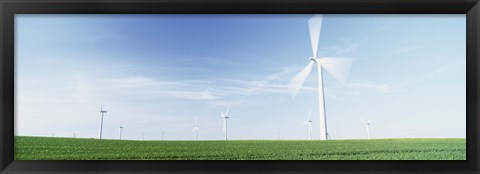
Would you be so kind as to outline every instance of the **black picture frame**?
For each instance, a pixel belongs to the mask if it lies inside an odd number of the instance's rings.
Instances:
[[[463,173],[479,173],[479,145],[478,90],[479,73],[478,68],[480,32],[480,5],[479,0],[331,0],[247,0],[240,1],[232,0],[85,0],[0,0],[1,25],[0,60],[0,95],[1,99],[0,112],[0,173],[148,173],[318,173]],[[14,154],[14,60],[14,14],[150,14],[152,13],[163,14],[235,14],[239,13],[254,14],[398,14],[466,14],[467,54],[466,66],[467,74],[466,90],[467,110],[466,135],[467,139],[467,160],[463,161],[316,161],[14,161]]]

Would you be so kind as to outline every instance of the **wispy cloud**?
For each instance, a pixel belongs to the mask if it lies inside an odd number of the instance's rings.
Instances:
[[[66,89],[63,91],[56,91],[54,95],[63,96],[64,100],[73,101],[79,103],[83,103],[100,99],[103,100],[120,100],[126,98],[145,99],[145,100],[157,98],[167,98],[193,100],[201,100],[205,101],[221,99],[222,97],[214,94],[208,89],[209,81],[199,80],[178,80],[174,81],[162,80],[141,76],[132,76],[109,78],[99,78],[88,76],[82,76],[77,74],[68,82],[57,82],[57,84],[50,84],[56,86],[57,88]],[[29,84],[34,82],[23,81],[22,86],[33,86]],[[44,94],[42,94],[29,97],[40,97]],[[66,96],[62,94],[67,94]]]
[[[234,65],[237,66],[244,62],[235,61],[235,59],[227,58],[218,58],[203,56],[191,56],[189,57],[183,58],[182,60],[190,62],[201,62],[205,64],[223,65],[232,66]]]
[[[421,49],[423,48],[417,45],[409,45],[407,46],[406,46],[394,49],[393,52],[396,53],[406,53],[420,50]]]
[[[382,93],[386,93],[401,92],[401,91],[402,90],[398,89],[392,85],[388,84],[374,84],[366,82],[355,82],[357,83],[352,83],[348,85],[353,88],[358,88],[371,89],[378,92]]]
[[[223,109],[227,107],[233,108],[242,107],[250,105],[252,105],[253,102],[250,102],[244,99],[232,99],[228,100],[210,100],[206,102],[208,103],[210,108],[223,108]]]
[[[349,39],[342,39],[340,44],[328,46],[329,47],[324,47],[320,48],[320,50],[330,52],[332,52],[336,54],[342,54],[351,52],[356,50],[362,45],[361,42],[357,41],[353,41]]]
[[[131,88],[150,87],[155,87],[173,85],[180,85],[180,83],[166,81],[154,80],[155,79],[139,76],[134,76],[130,77],[117,78],[105,79],[101,79],[98,81],[104,85],[106,85],[110,88]]]
[[[286,77],[294,71],[290,68],[284,68],[282,71],[266,75],[262,77],[258,78],[258,80],[254,79],[252,80],[236,79],[220,78],[215,80],[222,82],[219,84],[228,84],[230,85],[216,86],[215,89],[216,91],[221,93],[225,95],[235,95],[248,96],[265,93],[283,93],[286,88]]]
[[[219,99],[222,97],[212,95],[209,91],[208,89],[202,92],[190,91],[167,91],[166,94],[167,94],[174,97],[186,99],[197,100],[212,100]]]
[[[395,85],[399,87],[402,86],[410,85],[410,84],[425,80],[426,79],[436,77],[436,76],[451,72],[455,69],[463,67],[465,67],[466,63],[465,61],[461,61],[457,62],[453,62],[437,68],[432,70],[432,71],[425,74],[415,79],[407,80],[402,82],[397,85]]]
[[[430,72],[418,77],[418,78],[408,80],[395,84],[389,84],[385,83],[381,84],[376,84],[368,82],[357,82],[348,84],[349,87],[360,89],[368,89],[376,91],[382,93],[393,93],[402,92],[402,88],[408,85],[425,80],[425,79],[432,78],[436,76],[451,72],[455,69],[457,68],[464,67],[465,65],[465,61],[459,61],[461,62],[456,62],[448,64],[444,66],[434,69]]]

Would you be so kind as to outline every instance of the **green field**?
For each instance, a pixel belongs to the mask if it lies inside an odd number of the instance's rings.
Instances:
[[[144,141],[122,140],[109,140],[37,137],[15,137],[15,160],[466,160],[466,139],[387,139],[365,140],[332,140],[326,141],[310,140],[243,140],[221,141]]]

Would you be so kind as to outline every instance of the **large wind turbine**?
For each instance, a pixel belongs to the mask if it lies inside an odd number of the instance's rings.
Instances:
[[[309,28],[311,44],[313,53],[313,57],[310,57],[311,62],[299,72],[288,84],[291,95],[294,97],[302,86],[305,80],[310,73],[314,63],[317,63],[318,83],[319,110],[320,122],[320,140],[327,140],[328,136],[324,94],[323,79],[322,70],[323,68],[333,76],[334,78],[343,83],[349,73],[352,62],[352,59],[343,58],[321,57],[317,57],[318,45],[323,16],[318,14],[312,17],[309,21]]]
[[[307,120],[304,122],[304,125],[307,126],[308,130],[309,141],[310,139],[311,141],[311,127],[312,129],[311,122],[312,124],[311,116],[311,112],[312,112],[310,109]]]
[[[197,122],[197,118],[195,118],[195,122],[194,127],[192,131],[193,132],[195,136],[195,140],[199,139],[198,138],[198,134],[199,126]]]
[[[99,139],[102,139],[102,137],[103,123],[104,113],[108,113],[107,112],[106,110],[103,110],[103,105],[102,103],[100,111],[101,115],[101,120],[100,131],[100,135]]]
[[[228,136],[227,132],[228,134],[227,120],[229,119],[228,112],[229,112],[229,108],[228,107],[225,113],[223,112],[221,112],[221,116],[224,120],[224,124],[223,125],[225,136],[225,140],[228,140]]]
[[[367,133],[367,138],[370,139],[370,134],[369,127],[371,123],[372,119],[371,116],[368,121],[366,121],[362,120],[363,124],[365,124]]]

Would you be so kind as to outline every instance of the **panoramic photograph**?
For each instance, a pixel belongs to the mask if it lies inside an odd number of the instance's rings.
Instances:
[[[466,14],[391,15],[377,14],[144,14],[71,14],[67,15],[45,14],[16,14],[15,19],[15,125],[14,160],[466,160]]]

